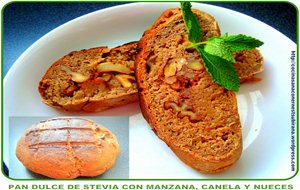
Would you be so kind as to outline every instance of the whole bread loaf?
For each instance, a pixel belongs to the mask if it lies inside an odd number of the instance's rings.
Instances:
[[[80,176],[86,176],[91,177],[100,175],[112,167],[115,163],[116,159],[120,152],[117,140],[114,134],[104,127],[89,120],[78,118],[53,118],[34,125],[25,132],[17,143],[16,152],[17,158],[30,170],[34,172],[51,178],[64,179],[69,179],[76,178]]]
[[[67,111],[85,111],[90,112],[101,111],[110,108],[127,104],[132,102],[136,102],[138,98],[137,91],[137,86],[134,75],[134,61],[136,53],[137,43],[133,42],[111,49],[104,47],[100,47],[84,50],[72,52],[55,62],[47,71],[41,80],[38,89],[44,103],[50,106]]]
[[[241,126],[237,106],[236,96],[234,92],[229,91],[215,83],[204,67],[200,56],[195,50],[186,48],[189,43],[187,36],[187,31],[179,8],[166,10],[151,27],[145,32],[138,45],[140,49],[135,61],[135,69],[139,90],[139,97],[142,113],[154,131],[173,151],[183,162],[199,171],[206,173],[214,173],[223,171],[233,165],[240,157],[242,150],[242,141]],[[199,10],[193,9],[203,30],[203,40],[221,34],[218,25],[212,16]],[[242,63],[248,56],[240,57],[238,62]],[[254,50],[249,52],[260,56],[258,50]],[[254,59],[262,65],[262,59]],[[238,64],[241,68],[242,64]]]

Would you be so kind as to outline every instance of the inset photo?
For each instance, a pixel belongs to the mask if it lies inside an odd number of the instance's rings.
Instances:
[[[53,118],[49,117],[10,117],[9,124],[9,147],[4,150],[4,154],[9,154],[9,163],[6,163],[9,171],[9,177],[13,179],[45,179],[49,178],[60,179],[73,179],[77,178],[92,179],[128,179],[129,175],[129,163],[128,152],[129,121],[128,117],[57,117]]]

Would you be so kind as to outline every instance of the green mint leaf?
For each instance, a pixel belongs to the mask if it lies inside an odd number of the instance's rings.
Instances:
[[[205,67],[207,71],[212,77],[215,82],[220,85],[229,90],[238,91],[240,86],[240,82],[239,77],[232,63],[236,61],[235,60],[232,54],[234,52],[253,49],[264,44],[259,40],[252,37],[241,34],[232,36],[228,36],[227,33],[221,36],[215,36],[210,38],[203,42],[201,42],[203,33],[199,23],[196,15],[191,11],[191,2],[181,2],[181,6],[183,18],[188,32],[188,40],[193,43],[186,48],[194,48],[198,51],[202,58]]]
[[[230,49],[232,52],[236,52],[244,50],[248,50],[256,48],[264,44],[264,43],[259,40],[254,38],[250,36],[248,36],[241,34],[230,36],[228,36],[227,34],[220,37],[221,38],[222,38],[230,48]]]
[[[237,92],[238,91],[240,86],[240,82],[239,77],[232,63],[228,61],[217,56],[212,55],[206,52],[202,47],[198,46],[199,47],[195,47],[200,54],[203,60],[204,64],[205,67],[209,74],[211,75],[215,82],[227,89],[230,90]]]
[[[208,53],[212,55],[219,56],[219,57],[224,59],[230,62],[235,62],[235,59],[231,52],[230,47],[225,41],[225,40],[219,37],[214,37],[207,40],[204,50]]]
[[[202,37],[202,30],[200,26],[199,22],[196,15],[192,12],[191,7],[192,7],[190,2],[181,2],[181,8],[184,21],[185,24],[188,31],[188,38],[190,42],[195,43],[201,41]]]

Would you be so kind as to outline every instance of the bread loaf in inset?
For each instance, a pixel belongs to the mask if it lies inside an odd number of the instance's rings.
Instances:
[[[34,172],[51,178],[64,179],[72,179],[81,176],[91,177],[100,175],[112,167],[115,163],[120,151],[117,139],[113,133],[106,128],[90,120],[78,118],[53,118],[34,125],[25,132],[17,143],[16,152],[17,158],[22,162],[25,167]]]

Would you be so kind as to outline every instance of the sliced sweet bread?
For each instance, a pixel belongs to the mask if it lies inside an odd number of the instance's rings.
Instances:
[[[110,108],[127,104],[138,100],[137,90],[137,86],[134,75],[134,62],[136,53],[137,43],[133,42],[111,49],[104,47],[100,47],[84,50],[72,52],[55,62],[47,71],[41,80],[38,89],[44,103],[50,106],[67,111],[85,111],[90,112],[101,111]]]
[[[240,157],[242,150],[242,142],[241,125],[238,112],[236,96],[234,92],[228,90],[215,83],[204,67],[200,56],[195,50],[186,48],[188,42],[187,37],[187,31],[179,8],[167,10],[160,16],[153,26],[145,32],[138,45],[140,50],[135,61],[135,71],[139,89],[139,99],[142,112],[144,116],[154,131],[173,151],[180,159],[188,165],[204,173],[213,173],[220,172],[235,164]],[[198,18],[203,31],[203,40],[216,35],[220,33],[218,25],[215,19],[210,15],[199,10],[193,9]],[[238,59],[240,63],[247,60],[247,55]],[[242,56],[238,54],[235,56]]]
[[[137,52],[137,42],[132,42],[116,48],[110,49],[106,47],[100,47],[84,50],[72,52],[55,62],[47,71],[40,82],[39,87],[39,91],[43,102],[50,106],[67,111],[86,111],[90,112],[101,111],[110,108],[127,104],[138,100],[137,89],[133,71],[134,60]],[[258,50],[247,50],[235,54],[236,60],[235,66],[242,82],[253,81],[254,75],[262,71],[262,57]],[[211,30],[208,36],[221,35],[217,23],[214,23],[215,30]],[[177,40],[185,40],[183,35]]]
[[[263,58],[259,50],[257,49],[253,49],[251,50],[246,50],[235,53],[233,53],[234,56],[236,61],[234,64],[234,66],[239,76],[240,80],[241,83],[248,82],[258,81],[261,79],[256,77],[256,74],[261,73],[263,70]]]

